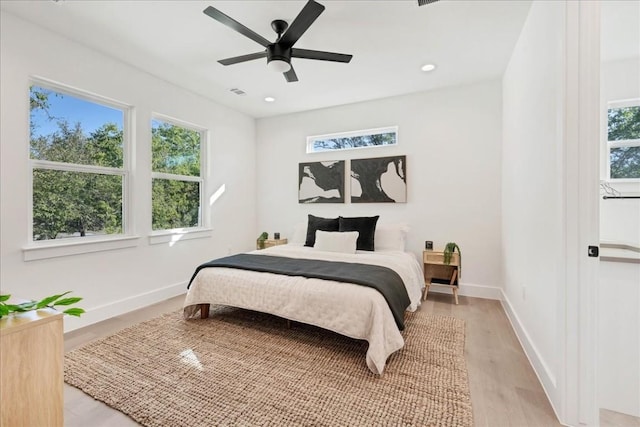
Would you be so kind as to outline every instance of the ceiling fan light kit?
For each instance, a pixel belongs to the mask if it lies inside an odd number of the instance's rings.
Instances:
[[[269,69],[278,73],[282,73],[287,72],[291,70],[291,64],[281,59],[275,59],[268,61],[267,66]]]
[[[277,44],[271,44],[266,48],[267,56],[267,64],[268,68],[277,72],[281,73],[288,72],[291,68],[290,59],[291,61],[291,48],[285,48]]]
[[[273,43],[217,9],[210,6],[205,9],[203,13],[263,46],[265,51],[219,60],[218,62],[226,66],[266,57],[268,68],[283,74],[287,82],[294,82],[299,80],[291,63],[291,58],[299,58],[347,63],[352,59],[352,55],[304,49],[294,49],[293,46],[326,8],[313,0],[308,0],[307,4],[289,26],[286,21],[280,19],[272,21],[271,26],[277,34],[277,39]]]

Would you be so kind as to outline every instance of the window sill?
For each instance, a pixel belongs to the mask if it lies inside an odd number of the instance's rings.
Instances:
[[[24,261],[30,261],[95,252],[122,249],[137,246],[138,242],[139,236],[121,236],[119,237],[81,240],[75,239],[72,241],[51,241],[36,243],[23,247],[23,257]]]
[[[171,246],[179,241],[203,238],[208,238],[212,236],[212,229],[208,228],[194,228],[190,229],[180,229],[156,231],[149,235],[149,242],[151,245],[168,243]]]
[[[636,185],[640,184],[640,178],[614,178],[616,179],[612,179],[604,180],[604,181],[611,185]]]

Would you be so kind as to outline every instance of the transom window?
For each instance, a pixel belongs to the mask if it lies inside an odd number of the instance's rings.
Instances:
[[[307,153],[312,153],[374,147],[397,145],[397,136],[398,130],[397,126],[389,127],[347,132],[307,137]]]
[[[640,179],[640,98],[635,100],[610,103],[608,109],[607,143],[609,179],[615,180],[620,179]]]
[[[152,123],[152,227],[153,231],[201,227],[202,221],[203,168],[201,162],[202,141],[204,140],[205,131],[168,118],[153,118]]]
[[[33,241],[125,234],[126,230],[125,200],[128,172],[127,168],[126,127],[129,108],[101,98],[49,84],[34,81],[30,87],[30,164],[32,172],[32,201],[30,234]]]

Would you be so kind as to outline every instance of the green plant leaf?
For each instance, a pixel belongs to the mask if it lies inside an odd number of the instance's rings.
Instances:
[[[63,296],[68,294],[72,291],[67,291],[67,292],[60,294],[47,297],[38,302],[36,308],[38,309],[43,308],[47,306],[53,302],[57,300]]]
[[[11,295],[0,295],[0,302],[4,302],[10,299]]]
[[[3,304],[1,305],[0,306],[0,318],[4,316],[9,314],[9,310],[7,306]]]
[[[29,301],[17,305],[19,307],[25,311],[33,310],[36,306],[36,302],[34,301]]]
[[[8,304],[4,306],[8,309],[9,312],[23,312],[28,311],[30,310],[26,309],[20,305],[19,305]]]
[[[85,310],[81,308],[71,308],[66,310],[62,313],[73,316],[80,317],[81,314],[85,313]]]
[[[78,297],[72,297],[70,298],[60,299],[53,304],[53,306],[66,305],[71,305],[76,303],[82,300],[84,298]]]

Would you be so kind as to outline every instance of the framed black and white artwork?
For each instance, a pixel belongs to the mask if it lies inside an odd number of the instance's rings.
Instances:
[[[299,163],[299,203],[345,203],[344,193],[345,185],[345,160],[338,161],[327,161],[303,163]]]
[[[392,157],[386,157],[351,160],[350,183],[351,181],[351,203],[406,203],[407,196],[406,169],[406,156],[394,156]]]

